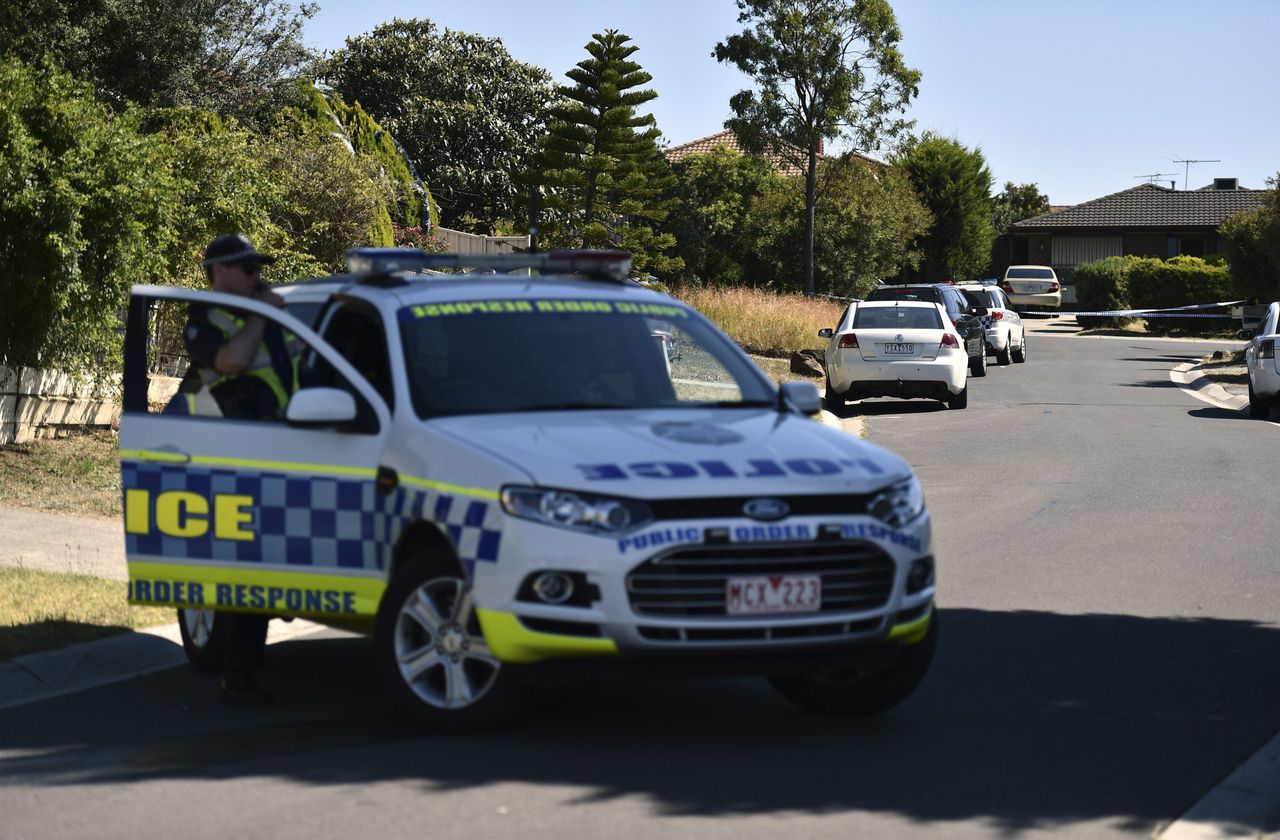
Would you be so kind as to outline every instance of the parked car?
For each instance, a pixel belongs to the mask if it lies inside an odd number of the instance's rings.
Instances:
[[[827,403],[838,407],[846,400],[870,397],[930,398],[943,401],[953,410],[967,407],[967,380],[970,369],[968,355],[959,332],[949,320],[941,304],[924,301],[865,301],[850,305],[837,328],[820,330],[818,336],[828,339],[827,357]]]
[[[1021,316],[1012,309],[1012,305],[1002,290],[995,286],[979,284],[968,284],[957,287],[973,307],[980,307],[988,310],[988,314],[980,317],[984,327],[988,352],[994,354],[999,365],[1004,366],[1011,362],[1022,363],[1026,361],[1026,339],[1024,326]]]
[[[1016,307],[1031,307],[1056,310],[1061,308],[1062,299],[1061,286],[1054,269],[1050,266],[1036,265],[1017,265],[1007,268],[1001,286],[1008,295],[1011,303]]]
[[[982,308],[975,309],[958,289],[951,283],[931,284],[881,285],[871,291],[865,300],[872,301],[925,301],[937,303],[943,306],[946,316],[962,340],[968,354],[970,374],[975,377],[984,377],[987,371],[986,348],[986,333],[980,318],[988,313]]]
[[[1272,302],[1256,334],[1251,331],[1241,331],[1241,337],[1250,339],[1246,351],[1246,365],[1249,379],[1248,388],[1250,415],[1255,418],[1268,419],[1272,408],[1280,406],[1280,368],[1276,360],[1276,345],[1280,338],[1280,302]]]
[[[229,612],[298,617],[372,634],[375,671],[404,711],[430,729],[464,731],[498,726],[528,701],[525,682],[596,673],[763,675],[783,697],[809,711],[840,715],[872,715],[903,701],[926,674],[937,642],[931,526],[922,488],[908,463],[879,446],[810,420],[822,403],[810,382],[773,383],[735,343],[687,305],[628,281],[629,255],[612,252],[452,255],[372,248],[349,254],[349,273],[281,289],[286,311],[245,297],[176,287],[134,286],[126,335],[121,467],[130,602],[178,607],[184,650],[196,668],[220,669]],[[165,413],[148,399],[153,325],[182,323],[191,304],[215,307],[242,321],[255,316],[297,338],[300,382],[280,421]],[[536,269],[541,275],[426,274],[428,268]]]

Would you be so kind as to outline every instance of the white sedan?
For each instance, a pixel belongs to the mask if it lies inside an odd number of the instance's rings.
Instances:
[[[998,364],[1002,366],[1026,362],[1026,341],[1024,325],[1021,316],[1012,309],[1012,305],[1003,290],[995,286],[979,284],[966,284],[957,286],[971,306],[985,308],[988,314],[980,317],[984,329],[987,347],[996,357]]]
[[[829,341],[826,356],[828,404],[840,407],[846,400],[868,397],[931,398],[945,402],[953,410],[967,407],[968,353],[963,341],[939,304],[920,301],[863,301],[850,305],[836,329],[823,329],[817,334]]]
[[[1269,307],[1265,318],[1256,334],[1252,335],[1242,331],[1242,337],[1249,337],[1250,341],[1246,349],[1246,364],[1249,380],[1249,404],[1251,417],[1268,420],[1272,406],[1280,406],[1280,368],[1276,360],[1276,345],[1280,338],[1280,302],[1272,302]]]

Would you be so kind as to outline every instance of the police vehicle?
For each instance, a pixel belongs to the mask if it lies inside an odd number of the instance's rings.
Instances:
[[[985,333],[987,350],[996,356],[999,365],[1004,366],[1014,363],[1025,363],[1027,355],[1025,325],[1020,314],[1013,310],[1012,305],[1002,289],[982,282],[974,284],[964,284],[956,287],[972,306],[984,309],[987,313],[979,317]]]
[[[628,280],[629,258],[624,252],[557,252],[527,255],[430,255],[403,249],[370,249],[351,252],[347,274],[280,289],[302,318],[246,298],[180,288],[135,286],[129,312],[121,451],[130,602],[177,606],[187,655],[196,667],[218,668],[227,611],[303,618],[372,634],[379,675],[401,707],[428,728],[456,731],[494,727],[518,712],[526,682],[595,672],[763,674],[782,695],[805,709],[839,715],[876,714],[904,700],[927,673],[937,638],[930,522],[920,484],[905,461],[882,448],[814,421],[821,399],[812,383],[773,384],[739,348],[692,308]],[[302,384],[277,422],[168,414],[154,388],[160,337],[193,304],[275,321],[301,342]]]

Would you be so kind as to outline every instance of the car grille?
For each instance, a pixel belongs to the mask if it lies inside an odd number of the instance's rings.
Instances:
[[[761,497],[757,495],[733,497],[699,497],[655,500],[648,502],[656,520],[736,518],[743,516],[744,504]],[[846,494],[838,495],[824,494],[800,496],[775,496],[787,504],[790,516],[859,514],[865,512],[871,494]]]
[[[891,595],[895,571],[893,560],[876,545],[861,541],[828,541],[800,543],[729,543],[679,547],[633,568],[627,578],[628,595],[633,610],[640,615],[671,617],[724,617],[727,579],[732,576],[755,576],[793,574],[820,575],[822,583],[821,613],[866,611],[885,606]],[[776,617],[794,618],[800,614],[780,614]]]

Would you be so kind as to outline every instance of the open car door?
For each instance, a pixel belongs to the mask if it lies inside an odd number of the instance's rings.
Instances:
[[[243,297],[177,288],[138,286],[133,289],[127,324],[120,448],[130,603],[305,617],[347,625],[367,624],[377,612],[389,559],[377,536],[385,523],[384,510],[397,496],[378,493],[378,468],[392,419],[386,403],[350,364],[308,327],[283,311]],[[242,318],[259,314],[299,339],[302,387],[291,396],[283,420],[250,420],[171,413],[177,377],[185,368],[182,334],[190,304],[218,307]]]

